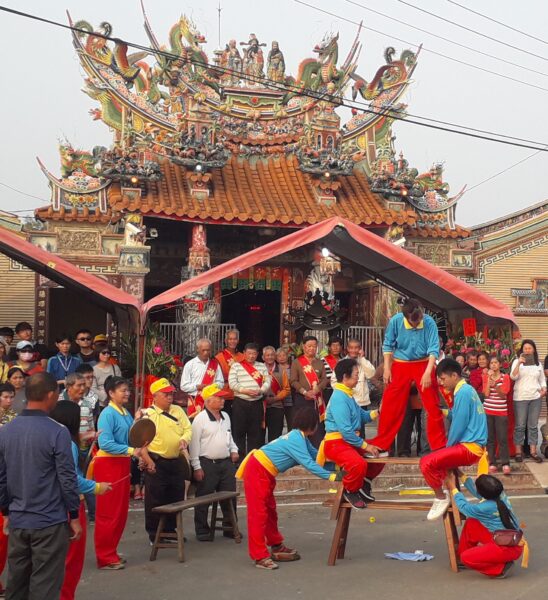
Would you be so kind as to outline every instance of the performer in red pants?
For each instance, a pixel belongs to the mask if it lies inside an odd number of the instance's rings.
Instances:
[[[419,391],[423,405],[428,414],[427,423],[427,433],[430,446],[434,450],[445,446],[446,438],[443,417],[439,404],[438,388],[435,373],[435,365],[440,352],[438,328],[433,318],[425,314],[417,299],[408,299],[403,304],[402,311],[391,318],[388,324],[383,345],[384,361],[384,369],[383,378],[386,386],[384,392],[377,436],[369,442],[385,450],[390,447],[401,426],[405,415],[411,385],[413,381]]]
[[[434,491],[435,497],[432,507],[427,516],[428,521],[440,518],[448,509],[450,502],[448,495],[443,489],[444,482],[449,471],[460,467],[478,463],[481,458],[480,472],[486,473],[488,469],[488,464],[485,447],[487,442],[487,423],[483,406],[474,388],[466,383],[461,373],[461,365],[451,358],[441,360],[437,367],[436,373],[446,392],[452,393],[454,398],[452,407],[449,413],[450,425],[447,444],[446,448],[439,449],[421,458],[420,467],[426,481]]]
[[[372,503],[375,499],[372,493],[372,480],[381,472],[384,465],[367,463],[363,456],[378,456],[379,449],[363,440],[358,434],[363,426],[377,417],[377,411],[366,411],[358,405],[353,397],[353,390],[358,383],[359,373],[358,365],[355,359],[343,359],[335,365],[335,374],[337,381],[333,386],[333,392],[327,409],[325,422],[326,434],[318,452],[318,461],[322,466],[326,459],[340,466],[345,474],[343,478],[344,498],[356,508],[363,509],[368,501]]]
[[[147,468],[154,470],[154,464],[144,448],[133,448],[128,446],[128,434],[134,419],[123,406],[129,401],[129,388],[126,380],[120,377],[110,376],[105,382],[105,389],[111,402],[101,413],[98,424],[100,450],[92,461],[88,475],[96,480],[112,482],[113,488],[109,495],[97,497],[96,518],[94,535],[95,547],[98,568],[108,570],[117,570],[125,568],[125,560],[121,559],[117,552],[117,547],[123,533],[128,516],[130,483],[130,456],[136,456],[147,462]]]
[[[293,420],[293,430],[262,447],[260,450],[254,450],[247,455],[235,476],[243,480],[247,506],[248,534],[248,543],[249,553],[257,568],[271,570],[279,568],[277,562],[287,562],[297,560],[301,557],[297,551],[285,546],[283,537],[278,528],[278,520],[274,495],[277,474],[297,465],[301,465],[317,476],[334,481],[337,475],[326,470],[316,463],[317,453],[308,438],[315,433],[319,423],[318,415],[314,407],[302,407],[295,412]]]
[[[517,546],[501,546],[496,543],[493,535],[494,531],[506,529],[518,530],[519,526],[511,505],[504,491],[502,483],[492,475],[480,475],[475,482],[469,477],[463,476],[462,481],[469,492],[482,501],[473,504],[468,502],[463,494],[457,491],[455,477],[452,473],[448,480],[448,484],[460,512],[467,517],[466,521],[461,533],[458,552],[460,560],[463,566],[476,570],[490,577],[501,578],[506,577],[515,560],[523,555],[522,567],[526,568],[528,561],[528,546],[524,539]]]

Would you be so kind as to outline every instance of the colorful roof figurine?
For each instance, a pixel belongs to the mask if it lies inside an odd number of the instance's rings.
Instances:
[[[405,116],[405,105],[400,102],[417,65],[419,51],[386,49],[385,62],[368,83],[358,72],[358,58],[362,49],[359,30],[343,61],[339,60],[339,34],[327,34],[312,50],[315,57],[302,60],[295,75],[289,75],[281,41],[264,42],[253,32],[244,41],[230,40],[224,48],[216,50],[211,61],[202,47],[206,40],[189,17],[181,16],[170,30],[168,45],[160,45],[142,8],[151,49],[130,54],[126,43],[112,36],[112,25],[103,22],[97,32],[86,20],[73,23],[73,43],[86,75],[85,92],[100,105],[91,111],[92,117],[107,124],[114,132],[113,146],[88,153],[73,149],[68,143],[61,146],[62,176],[58,179],[43,167],[52,187],[52,205],[36,211],[40,218],[71,220],[109,220],[125,209],[148,215],[211,222],[302,227],[331,216],[341,216],[363,226],[405,226],[420,235],[425,231],[454,236],[467,235],[454,224],[454,207],[460,195],[450,198],[439,166],[424,176],[394,156],[392,121]],[[354,102],[350,120],[342,126],[338,110],[349,94]]]

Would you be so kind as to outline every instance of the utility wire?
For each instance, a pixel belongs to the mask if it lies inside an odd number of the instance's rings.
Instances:
[[[464,191],[463,195],[503,174],[507,172],[537,155],[542,151],[538,150],[506,168],[491,176],[468,188]]]
[[[547,41],[537,37],[524,31],[497,20],[489,16],[472,9],[453,0],[447,0],[448,2],[485,19],[495,23],[510,30],[542,43],[548,45]]]
[[[21,190],[11,186],[2,182],[0,182],[0,186],[2,186],[22,195],[35,199],[39,200],[42,202],[46,202],[44,199],[34,195],[26,193]],[[27,212],[25,211],[10,211],[13,212]]]
[[[405,21],[368,7],[360,3],[353,0],[343,0],[347,3],[361,8],[367,11],[388,19],[436,38],[459,47],[498,61],[548,78],[548,73],[542,72],[505,59],[500,57],[469,46],[419,27]]]
[[[479,36],[490,40],[523,53],[540,59],[548,62],[548,58],[542,56],[534,53],[527,50],[503,41],[478,31],[429,11],[404,0],[398,0],[400,3],[438,19]]]
[[[426,47],[422,46],[423,50],[429,53],[451,61],[489,74],[530,87],[544,91],[548,91],[548,89],[495,71],[473,64]],[[304,5],[317,11],[355,25],[360,25],[356,21],[318,7],[302,0],[294,0],[294,2]],[[409,45],[417,46],[418,45],[393,35],[389,35],[382,31],[367,26],[361,25],[365,29],[371,31],[386,38],[393,39]]]
[[[378,110],[372,110],[367,103],[354,102],[346,101],[337,96],[306,89],[300,86],[277,82],[263,78],[256,78],[246,75],[245,79],[259,83],[268,82],[270,86],[283,91],[295,92],[300,95],[363,111],[377,116],[381,116],[433,129],[514,146],[543,151],[548,151],[547,145],[541,142],[525,140],[526,144],[509,141],[522,139],[495,133],[489,135],[480,135],[476,133],[469,133],[474,129],[464,126],[454,125],[468,131],[459,130],[414,120],[403,116],[397,110],[390,108],[382,108]],[[125,43],[129,47],[145,51],[151,54],[163,56],[172,60],[181,60],[181,56],[173,54],[164,50],[160,50],[108,36],[99,32],[90,32],[85,30],[6,7],[0,6],[0,11],[6,12],[53,25],[65,29],[118,43]],[[185,59],[190,63],[202,68],[207,68],[213,72],[237,74],[241,76],[240,72],[190,59]],[[293,0],[325,13],[361,26],[361,24],[315,7],[299,0]],[[429,120],[427,117],[418,117],[414,118]],[[497,139],[492,135],[507,139]],[[539,144],[543,148],[538,148]],[[399,40],[408,43],[404,40]]]

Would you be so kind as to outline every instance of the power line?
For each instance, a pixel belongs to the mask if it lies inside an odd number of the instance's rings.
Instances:
[[[530,87],[544,91],[548,91],[548,89],[495,71],[476,65],[431,49],[422,45],[423,50],[429,53],[451,61],[492,75]],[[317,7],[302,0],[294,0],[294,2],[304,5],[317,11],[339,19],[355,25],[361,25],[358,23],[348,18]],[[367,26],[362,25],[363,28],[373,32],[383,37],[399,41],[408,45],[419,46],[417,44],[392,35],[387,35],[386,33]]]
[[[542,151],[540,149],[524,158],[513,164],[493,175],[470,187],[465,190],[463,195],[480,186],[509,171],[515,167],[523,163],[537,155]]]
[[[283,91],[297,93],[304,96],[359,110],[378,116],[385,117],[433,129],[514,146],[543,151],[548,151],[548,147],[544,143],[516,138],[512,136],[488,132],[491,135],[481,135],[468,131],[483,132],[466,126],[454,125],[468,132],[414,120],[403,116],[393,109],[389,108],[376,111],[369,108],[369,104],[362,102],[354,102],[346,101],[337,96],[306,89],[300,86],[277,82],[269,79],[254,77],[246,75],[246,79],[259,83],[267,82],[270,86]],[[160,50],[105,35],[99,32],[90,33],[89,31],[9,8],[0,6],[0,10],[6,12],[76,32],[96,37],[118,43],[123,43],[130,47],[145,51],[152,54],[163,56],[172,60],[181,60],[181,56],[176,55],[164,50]],[[241,73],[233,70],[218,66],[208,65],[204,62],[187,59],[189,63],[204,68],[206,67],[215,72],[241,75]],[[299,0],[293,0],[325,13],[361,26],[361,24],[313,6]],[[425,117],[416,116],[415,118],[434,121]],[[527,143],[518,143],[510,140],[519,140]],[[543,148],[538,148],[539,144]],[[404,40],[399,40],[408,43]]]
[[[548,73],[536,70],[483,51],[461,43],[419,27],[405,21],[366,6],[354,0],[343,0],[347,3],[361,8],[367,11],[398,23],[426,34],[438,39],[495,60],[548,78]]]
[[[440,20],[451,24],[462,29],[495,42],[523,53],[540,59],[548,62],[548,58],[542,56],[534,53],[527,50],[503,41],[478,31],[429,11],[404,0],[397,0],[401,3],[421,12],[422,12]]]
[[[446,0],[449,2],[465,10],[474,14],[508,29],[515,32],[542,43],[548,45],[548,42],[524,31],[497,20],[489,16],[474,10],[453,0]]]
[[[45,200],[39,197],[25,192],[2,182],[0,182],[0,185],[13,191],[22,195],[39,200],[42,202],[46,202]],[[25,211],[10,211],[13,212],[27,212]]]

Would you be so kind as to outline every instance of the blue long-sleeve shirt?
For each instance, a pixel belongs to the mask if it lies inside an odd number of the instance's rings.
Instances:
[[[370,413],[359,406],[351,395],[335,386],[335,388],[328,404],[324,425],[327,433],[339,432],[347,443],[359,448],[363,445],[364,440],[355,433],[360,430],[363,425],[369,423],[373,420]]]
[[[101,413],[98,422],[97,428],[100,433],[98,439],[100,449],[111,454],[118,455],[122,455],[133,454],[133,448],[128,446],[129,431],[133,423],[133,419],[126,409],[120,409],[111,402]]]
[[[474,388],[468,384],[462,379],[457,385],[455,389],[453,406],[449,413],[451,423],[449,428],[447,446],[454,446],[460,443],[474,443],[484,447],[487,442],[487,422],[483,406]]]
[[[506,528],[501,520],[495,500],[487,500],[482,498],[477,491],[475,484],[472,478],[468,477],[464,483],[464,485],[476,498],[480,499],[480,503],[470,503],[466,498],[463,493],[459,492],[454,495],[455,502],[461,513],[470,518],[475,518],[491,532]],[[504,492],[500,497],[513,515],[512,505]]]
[[[72,455],[76,472],[78,488],[78,493],[86,495],[84,494],[94,493],[96,484],[94,480],[87,479],[84,477],[79,465],[80,453],[77,445],[71,440],[71,445]]]
[[[65,380],[68,375],[75,372],[77,367],[81,365],[82,361],[80,357],[75,355],[70,355],[67,357],[58,352],[55,356],[49,358],[46,369],[48,373],[52,374],[57,381]]]
[[[332,473],[320,466],[316,463],[317,451],[300,430],[295,429],[287,434],[282,436],[262,447],[261,450],[271,461],[280,474],[291,468],[300,464],[313,474],[324,479],[329,479]]]
[[[424,315],[422,321],[416,329],[412,327],[402,313],[398,313],[391,318],[386,328],[383,346],[383,354],[392,353],[394,359],[398,360],[407,361],[417,360],[432,356],[438,357],[440,352],[438,328],[433,318],[428,315]]]
[[[0,429],[0,507],[4,515],[9,515],[11,529],[42,529],[68,521],[68,515],[74,519],[78,517],[79,501],[76,473],[74,465],[69,432],[64,426],[49,418],[45,411],[24,409],[20,416]]]

